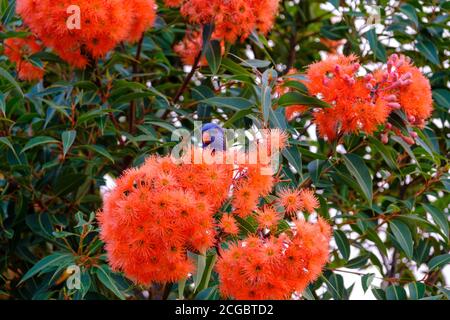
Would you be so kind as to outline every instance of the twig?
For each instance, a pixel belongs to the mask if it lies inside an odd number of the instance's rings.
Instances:
[[[136,105],[135,100],[130,101],[129,112],[129,132],[134,135],[135,131],[136,111]],[[135,75],[138,71],[138,65],[142,50],[142,46],[144,38],[144,33],[143,33],[138,43],[137,49],[135,57],[135,61],[133,61],[132,72],[133,70],[133,75],[132,80],[136,79]]]
[[[190,81],[198,68],[199,64],[203,51],[204,50],[200,50],[200,51],[196,57],[191,70],[184,80],[182,85],[179,89],[172,101],[174,105],[178,102],[180,98],[186,89]],[[166,118],[170,111],[168,108],[164,113],[161,118],[163,119]]]
[[[195,59],[191,70],[185,79],[182,85],[176,94],[173,100],[173,103],[176,104],[179,100],[182,95],[186,89],[190,81],[194,75],[198,67],[202,54],[202,50],[200,50]]]

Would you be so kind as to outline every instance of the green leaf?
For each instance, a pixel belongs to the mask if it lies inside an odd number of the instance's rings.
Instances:
[[[205,50],[205,56],[207,60],[210,69],[213,74],[217,74],[219,70],[222,58],[222,51],[220,41],[216,40],[212,40],[207,43]]]
[[[194,292],[196,292],[201,282],[206,266],[206,255],[202,254],[198,254],[197,257],[197,265],[196,272],[194,276],[194,282],[195,286],[194,288]]]
[[[428,60],[434,64],[439,66],[440,62],[438,52],[438,50],[435,45],[432,41],[426,38],[420,38],[417,43],[417,48],[422,55]]]
[[[450,254],[446,253],[448,254],[445,254],[434,257],[429,261],[428,266],[430,271],[438,268],[442,269],[444,266],[450,263]]]
[[[178,281],[178,299],[180,300],[184,300],[184,292],[187,279],[185,278]]]
[[[2,115],[6,116],[6,102],[5,93],[4,95],[1,91],[0,94],[0,111],[4,114]]]
[[[238,111],[244,109],[246,109],[254,105],[254,103],[247,99],[240,97],[214,97],[203,100],[202,100],[198,102],[204,103],[210,105],[214,107],[223,107]]]
[[[63,265],[69,263],[73,263],[73,254],[57,252],[45,257],[38,262],[30,269],[27,272],[22,278],[19,283],[19,284],[24,282],[37,274],[45,272],[50,268]]]
[[[395,141],[396,142],[401,145],[406,152],[415,162],[419,164],[416,157],[412,151],[411,148],[401,137],[397,136],[391,136],[391,140]]]
[[[261,106],[263,115],[263,119],[265,123],[268,123],[270,115],[270,113],[272,109],[272,102],[271,95],[272,89],[273,88],[268,85],[263,83],[263,85],[261,89]],[[272,72],[274,70],[270,69],[269,69],[264,73],[263,78],[264,78],[268,77],[268,73]]]
[[[398,220],[391,220],[390,225],[391,229],[395,238],[399,244],[401,248],[409,259],[412,259],[413,253],[413,242],[411,232],[406,224]]]
[[[218,293],[218,289],[217,285],[210,287],[205,289],[201,291],[196,295],[195,300],[218,300],[219,298]]]
[[[54,186],[53,188],[56,195],[61,196],[65,195],[77,190],[86,180],[87,176],[81,173],[67,173],[69,174],[60,175],[55,181]]]
[[[238,216],[235,216],[235,218],[240,227],[241,231],[243,231],[244,234],[252,234],[256,233],[258,225],[256,222],[251,220],[251,217],[244,219]]]
[[[392,170],[394,170],[398,171],[398,166],[392,155],[392,151],[391,153],[392,148],[385,145],[377,138],[371,137],[369,137],[369,140],[372,146],[379,152],[386,163]]]
[[[20,159],[13,146],[7,137],[0,137],[0,143],[1,143],[7,146],[13,153],[18,162],[20,163]]]
[[[32,139],[28,141],[28,142],[24,147],[21,152],[22,153],[30,149],[40,145],[47,144],[59,144],[59,141],[51,137],[45,136],[40,136],[38,137],[32,138]]]
[[[400,11],[406,15],[414,24],[416,28],[417,28],[419,24],[419,20],[415,9],[412,5],[405,3],[400,6]]]
[[[350,256],[350,245],[348,240],[344,232],[340,230],[335,230],[334,233],[334,237],[339,250],[345,260],[348,260]]]
[[[102,146],[98,145],[86,145],[82,147],[84,147],[93,151],[103,156],[108,159],[113,163],[115,162],[114,159],[107,149]]]
[[[442,230],[444,235],[448,240],[449,234],[449,226],[447,218],[443,212],[442,212],[437,208],[430,204],[423,204],[423,206],[428,213],[430,213],[436,225]]]
[[[11,2],[10,0],[8,6],[2,15],[1,20],[1,21],[3,25],[7,25],[14,16],[15,12],[15,10],[16,0],[12,0]],[[7,3],[8,3],[8,1],[6,2]]]
[[[327,286],[329,291],[336,300],[340,300],[343,298],[345,287],[344,288],[343,278],[342,276],[334,273],[331,273],[328,278],[328,279],[324,276],[322,274],[321,278],[325,283]]]
[[[359,156],[355,154],[344,154],[343,157],[345,165],[351,174],[357,181],[366,199],[369,201],[370,205],[372,204],[372,195],[373,197],[372,188],[372,179],[370,175],[369,171],[363,159]]]
[[[302,167],[301,155],[297,147],[294,146],[283,149],[281,152],[284,158],[288,160],[289,164],[291,164],[297,172],[298,175],[302,178],[303,178]]]
[[[393,285],[391,285],[386,288],[386,299],[389,300],[406,300],[407,298],[406,292],[402,287]]]
[[[381,289],[377,288],[372,288],[372,292],[374,296],[375,296],[377,300],[386,300],[386,296],[385,292]]]
[[[434,89],[432,92],[434,102],[440,106],[446,109],[450,109],[450,91],[446,89]]]
[[[364,292],[368,292],[367,291],[371,285],[375,277],[375,274],[369,273],[370,274],[365,274],[361,279],[362,289],[363,287]]]
[[[218,258],[218,254],[215,254],[207,256],[205,269],[199,285],[197,291],[201,291],[207,288],[209,284],[213,270]]]
[[[280,107],[284,107],[294,105],[311,105],[319,107],[326,108],[330,107],[331,106],[327,103],[321,100],[303,93],[299,92],[288,92],[279,98],[278,102],[278,106]]]
[[[119,298],[124,301],[126,298],[119,288],[118,284],[116,282],[113,278],[111,274],[111,272],[108,266],[106,265],[102,265],[100,266],[95,268],[95,273],[102,284],[111,291]]]
[[[379,40],[378,42],[376,31],[373,27],[372,29],[368,30],[364,35],[368,41],[372,51],[373,51],[374,55],[379,61],[386,62],[387,58],[386,50]]]
[[[14,78],[4,69],[0,67],[0,76],[6,79],[17,91],[23,98],[24,96],[23,91],[22,91],[20,86]]]
[[[250,66],[254,68],[265,68],[269,67],[271,63],[270,61],[255,59],[248,59],[241,63],[241,65],[246,66]]]
[[[72,145],[75,140],[77,132],[74,130],[69,130],[71,131],[66,131],[62,133],[63,152],[64,156],[66,155]]]
[[[414,300],[418,300],[424,297],[425,291],[426,286],[422,283],[418,282],[412,282],[408,284],[409,296],[410,299]]]
[[[244,109],[236,112],[231,118],[226,121],[223,125],[224,128],[228,128],[233,124],[239,120],[247,116],[248,115],[253,113],[252,107],[247,109]]]

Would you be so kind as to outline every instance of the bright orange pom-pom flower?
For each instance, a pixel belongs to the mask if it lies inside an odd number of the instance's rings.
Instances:
[[[144,31],[153,24],[156,16],[154,0],[79,0],[75,3],[71,0],[62,0],[58,1],[48,0],[18,0],[16,8],[17,12],[35,35],[42,41],[44,45],[53,49],[67,62],[76,67],[85,67],[88,61],[88,56],[98,58],[103,56],[121,41],[136,41]],[[73,4],[79,8],[79,17],[76,10],[72,12]],[[77,18],[80,23],[77,27]]]
[[[188,272],[192,271],[192,265],[186,255],[187,247],[202,253],[215,242],[215,222],[212,215],[217,212],[228,193],[232,180],[233,167],[229,165],[209,165],[175,164],[168,158],[150,157],[141,168],[129,170],[117,181],[117,186],[105,196],[103,209],[98,215],[102,238],[105,242],[109,260],[113,269],[123,271],[125,275],[140,284],[148,284],[152,282],[170,282],[186,277]]]
[[[302,204],[302,206],[306,211],[310,213],[314,211],[315,209],[319,207],[319,202],[311,189],[302,189],[300,192],[299,196]]]
[[[301,293],[309,283],[317,278],[328,259],[329,243],[331,235],[331,228],[325,221],[320,218],[316,224],[303,221],[296,221],[295,226],[288,234],[284,233],[277,237],[272,237],[264,239],[253,237],[240,241],[235,245],[231,245],[228,250],[222,252],[216,267],[220,281],[219,288],[223,296],[239,299],[289,299],[294,292]]]
[[[300,197],[300,193],[298,190],[288,189],[282,189],[278,194],[279,199],[278,201],[280,205],[284,207],[286,212],[289,214],[293,214],[303,208],[303,205]]]
[[[214,23],[215,27],[214,35],[218,38],[233,43],[239,38],[244,39],[248,37],[254,29],[266,34],[273,25],[278,10],[279,0],[230,0],[226,1],[220,0],[186,0],[181,4],[180,1],[166,0],[167,5],[181,5],[181,13],[188,18],[191,23],[200,24]]]
[[[312,64],[308,67],[307,74],[308,80],[305,84],[308,89],[309,93],[321,99],[329,104],[331,108],[316,109],[312,116],[321,136],[333,140],[344,134],[363,132],[370,135],[377,130],[378,126],[386,124],[390,113],[398,109],[403,109],[408,117],[408,121],[413,125],[423,126],[426,119],[432,114],[432,95],[429,81],[422,74],[419,69],[413,66],[409,58],[393,54],[388,60],[387,65],[363,77],[357,73],[360,68],[357,57],[353,55],[348,56],[338,55],[329,56],[323,61]]]
[[[221,219],[220,224],[220,228],[226,233],[232,235],[237,235],[239,231],[235,218],[231,215],[227,214],[224,214]]]

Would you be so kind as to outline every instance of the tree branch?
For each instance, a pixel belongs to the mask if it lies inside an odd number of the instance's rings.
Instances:
[[[129,112],[129,131],[132,135],[133,134],[135,133],[136,111],[136,104],[135,100],[130,101]],[[138,72],[138,65],[142,50],[142,46],[144,38],[144,33],[143,33],[138,43],[135,59],[133,62],[132,70],[133,74],[132,80],[136,80],[135,74]]]

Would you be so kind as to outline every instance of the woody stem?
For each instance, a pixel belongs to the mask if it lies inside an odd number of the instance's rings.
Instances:
[[[137,49],[136,51],[135,60],[133,63],[132,68],[133,76],[133,80],[136,80],[137,77],[135,76],[138,71],[138,65],[142,50],[142,46],[144,38],[144,33],[143,33],[138,43]],[[136,103],[133,99],[130,103],[129,112],[129,132],[133,134],[135,132],[136,110]]]

